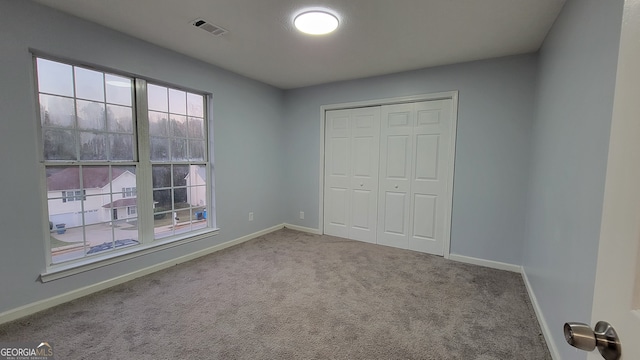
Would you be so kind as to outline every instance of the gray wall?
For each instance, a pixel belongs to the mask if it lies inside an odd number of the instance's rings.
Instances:
[[[144,42],[27,1],[0,0],[0,169],[0,197],[4,205],[0,210],[0,245],[0,312],[118,276],[282,223],[283,214],[278,206],[281,198],[280,180],[283,164],[280,155],[283,137],[283,92],[279,90]],[[48,235],[43,229],[42,207],[47,205],[42,201],[43,189],[39,163],[37,125],[32,64],[29,48],[76,60],[116,69],[186,87],[213,93],[215,135],[214,139],[217,217],[220,233],[214,237],[44,284],[37,281],[38,276],[45,268],[44,238]],[[255,220],[249,224],[247,217],[249,210],[254,212]]]
[[[431,93],[453,90],[459,90],[459,102],[452,224],[452,253],[520,265],[529,163],[529,147],[536,74],[536,55],[526,55],[413,71],[390,75],[292,90],[285,92],[286,175],[283,184],[286,189],[285,221],[289,223],[312,228],[319,228],[319,167],[320,157],[321,105]],[[299,211],[305,211],[305,220],[299,220]]]
[[[528,204],[527,232],[523,250],[523,265],[562,359],[586,359],[586,353],[573,350],[563,342],[562,326],[565,321],[590,322],[593,295],[605,176],[623,1],[571,0],[565,6],[542,47],[539,57],[539,81],[532,142],[531,182]]]

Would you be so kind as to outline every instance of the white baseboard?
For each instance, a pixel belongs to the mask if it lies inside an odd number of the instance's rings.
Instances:
[[[0,313],[0,324],[15,320],[20,318],[79,298],[137,278],[201,257],[244,242],[269,233],[282,229],[285,224],[280,224],[242,237],[189,254],[145,268],[107,280],[52,297],[35,302],[13,309]]]
[[[286,228],[299,231],[305,232],[313,234],[321,235],[323,233],[318,229],[317,229],[305,227],[285,223],[284,226]]]
[[[539,323],[548,348],[553,360],[562,360],[558,351],[557,345],[548,325],[542,313],[540,306],[534,293],[524,268],[523,268],[521,273],[523,278],[524,283],[531,301],[537,318]]]
[[[521,273],[522,268],[518,265],[501,262],[494,261],[471,257],[455,254],[450,254],[448,259],[455,261],[471,264],[492,268],[496,269],[509,271],[514,272]]]

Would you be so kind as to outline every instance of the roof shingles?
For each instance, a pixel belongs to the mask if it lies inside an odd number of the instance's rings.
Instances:
[[[47,177],[47,187],[48,191],[54,191],[80,189],[80,168],[75,166],[65,168],[54,173]],[[109,184],[109,167],[105,166],[85,166],[82,171],[83,179],[83,189],[101,188]],[[116,167],[112,167],[111,176],[111,181],[126,172],[128,172],[128,170]]]

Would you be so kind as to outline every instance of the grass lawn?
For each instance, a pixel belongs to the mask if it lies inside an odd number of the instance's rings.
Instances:
[[[82,242],[68,242],[62,241],[56,238],[52,235],[50,237],[51,249],[69,245],[81,243]]]

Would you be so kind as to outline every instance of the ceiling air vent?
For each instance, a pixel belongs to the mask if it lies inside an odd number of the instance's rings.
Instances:
[[[204,30],[215,36],[219,36],[223,35],[228,32],[227,30],[219,26],[210,23],[205,20],[199,18],[193,21],[192,20],[192,25],[196,27]]]

